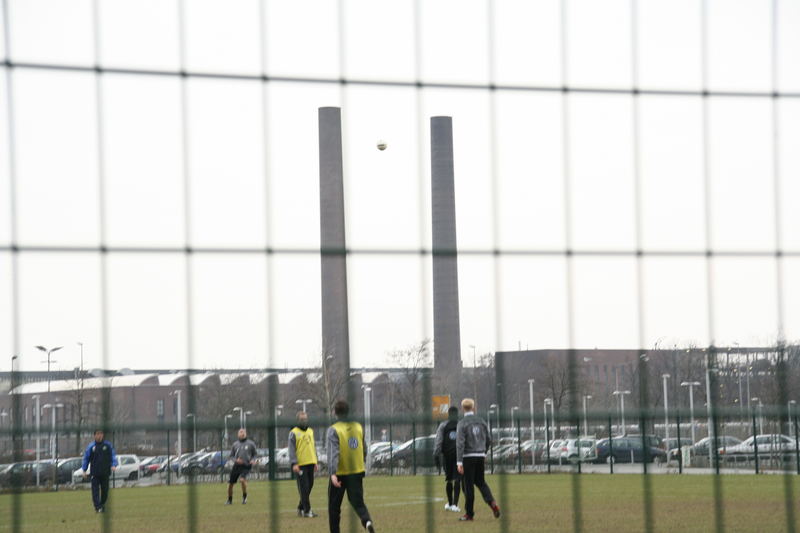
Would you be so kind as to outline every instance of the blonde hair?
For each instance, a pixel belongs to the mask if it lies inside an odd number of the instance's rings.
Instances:
[[[461,403],[461,406],[464,411],[472,411],[474,408],[475,403],[473,399],[469,398],[464,398]]]

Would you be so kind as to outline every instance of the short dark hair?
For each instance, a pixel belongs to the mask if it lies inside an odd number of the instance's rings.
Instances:
[[[105,431],[101,428],[96,428],[93,433],[95,436],[98,433],[103,433],[104,435]]]
[[[340,399],[335,402],[334,407],[334,414],[337,416],[346,416],[349,412],[349,407],[348,403],[344,400]]]
[[[450,406],[448,410],[448,413],[449,415],[458,414],[458,407],[454,406]]]

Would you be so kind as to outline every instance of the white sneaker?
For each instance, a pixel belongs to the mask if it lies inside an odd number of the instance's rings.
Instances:
[[[450,505],[450,510],[454,512],[461,512],[461,509],[456,505],[452,505],[451,507]]]
[[[451,505],[449,504],[445,504],[444,509],[446,511],[451,511]]]

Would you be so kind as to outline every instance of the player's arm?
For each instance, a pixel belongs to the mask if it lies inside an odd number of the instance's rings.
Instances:
[[[115,449],[111,443],[108,443],[110,449],[111,455],[111,465],[112,470],[115,470],[118,466],[118,461]]]
[[[339,440],[335,429],[332,427],[328,429],[326,438],[327,450],[329,465],[328,465],[331,482],[336,488],[341,487],[341,485],[336,474],[339,460]]]
[[[92,452],[92,448],[94,443],[90,443],[87,447],[85,451],[83,456],[82,467],[83,475],[86,476],[90,461]]]
[[[458,422],[456,431],[457,433],[456,443],[457,461],[457,465],[461,466],[463,463],[463,457],[465,445],[466,431],[466,425],[463,420]]]
[[[442,447],[444,435],[444,430],[446,423],[445,421],[438,426],[435,439],[433,453],[435,459],[442,453]]]
[[[292,469],[295,473],[299,473],[299,469],[297,456],[296,451],[296,436],[294,431],[290,431],[288,438],[288,451],[290,460],[290,464]]]

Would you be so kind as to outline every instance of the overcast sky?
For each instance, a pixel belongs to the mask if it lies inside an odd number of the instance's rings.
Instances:
[[[14,165],[10,161],[8,90],[0,86],[0,206],[11,213],[11,168],[15,172],[16,242],[21,246],[85,246],[180,247],[192,247],[314,249],[319,248],[317,108],[343,106],[347,240],[353,250],[430,248],[429,116],[453,116],[458,239],[461,250],[632,252],[640,241],[644,251],[800,251],[800,98],[712,97],[707,102],[707,159],[704,154],[703,101],[699,96],[641,95],[637,111],[629,94],[579,93],[400,86],[190,78],[186,83],[185,136],[180,77],[103,74],[99,121],[96,78],[92,72],[16,68],[11,71]],[[633,50],[629,0],[567,0],[565,46],[562,50],[561,1],[502,0],[490,10],[486,0],[343,0],[341,27],[337,2],[326,0],[185,0],[185,70],[280,77],[519,86],[630,89],[636,80],[642,89],[703,90],[701,8],[696,0],[644,0],[638,3],[636,54]],[[272,292],[267,291],[267,257],[260,253],[192,255],[191,317],[187,316],[186,256],[181,253],[110,253],[107,258],[107,352],[102,354],[101,257],[95,252],[19,253],[19,310],[15,318],[12,305],[11,216],[0,220],[0,345],[7,354],[0,367],[8,370],[16,322],[22,369],[44,369],[34,345],[65,345],[54,367],[70,369],[78,364],[78,341],[84,342],[86,367],[260,367],[310,364],[320,349],[320,273],[318,253],[272,255]],[[710,303],[704,256],[644,256],[640,314],[636,257],[630,254],[571,258],[574,297],[570,340],[566,257],[557,254],[468,255],[459,258],[462,357],[471,366],[473,353],[522,348],[597,347],[611,348],[696,343],[753,345],[774,342],[782,319],[787,338],[800,335],[800,259],[784,258],[780,287],[775,259],[768,256],[714,258]],[[104,67],[173,71],[182,68],[178,5],[166,0],[100,0],[99,35],[95,35],[91,0],[10,0],[3,53],[14,62],[94,66],[96,44]],[[772,5],[762,0],[708,1],[707,87],[715,91],[800,92],[800,1],[779,0],[774,44]],[[351,355],[353,366],[384,365],[386,352],[431,336],[430,258],[411,255],[351,255],[348,261]],[[190,180],[189,228],[184,206],[184,175]],[[99,223],[101,199],[105,206],[105,231]],[[386,152],[375,149],[378,138],[389,142]],[[637,232],[637,175],[640,186],[639,228]]]

